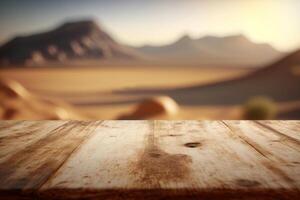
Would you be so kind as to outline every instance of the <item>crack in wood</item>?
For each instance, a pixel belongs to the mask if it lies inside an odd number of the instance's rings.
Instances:
[[[270,131],[271,131],[277,135],[281,138],[283,139],[283,143],[284,141],[285,140],[295,145],[296,146],[291,145],[287,143],[286,144],[290,147],[298,151],[300,151],[300,141],[295,138],[289,136],[279,131],[268,125],[258,121],[254,121],[254,123],[255,123],[261,127]]]
[[[267,159],[261,163],[268,169],[281,178],[291,185],[293,188],[297,188],[297,186],[292,178],[281,169],[275,166],[274,162],[273,164],[273,159],[270,159],[271,152],[264,150],[265,151],[261,151],[262,148],[260,148],[259,145],[254,142],[250,140],[252,142],[248,142],[248,140],[249,138],[241,136],[241,135],[237,133],[237,131],[231,127],[226,123],[223,121],[222,121],[224,125],[230,129],[230,130],[236,134],[245,142],[257,152]],[[286,161],[279,158],[277,158],[277,160],[282,162],[285,163]],[[268,152],[268,155],[266,155],[262,152]],[[259,148],[257,148],[258,146]]]
[[[236,134],[235,135],[239,137],[239,139],[245,143],[259,154],[269,160],[270,160],[269,156],[267,156],[271,154],[271,153],[265,150],[260,147],[259,146],[258,144],[251,140],[247,137],[240,135],[242,134],[236,133],[238,132],[226,123],[227,122],[221,121],[225,126],[226,127],[232,132]]]

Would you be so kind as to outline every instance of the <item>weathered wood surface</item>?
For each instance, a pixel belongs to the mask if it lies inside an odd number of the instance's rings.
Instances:
[[[168,199],[263,199],[300,199],[300,121],[83,121],[0,121],[0,199],[12,198],[29,199],[33,198],[48,199]]]

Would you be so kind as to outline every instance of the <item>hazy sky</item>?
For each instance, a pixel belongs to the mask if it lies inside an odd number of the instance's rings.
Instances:
[[[182,35],[187,33],[194,37],[199,37],[207,34],[220,36],[240,33],[244,34],[254,41],[259,42],[268,42],[280,50],[293,50],[300,47],[300,0],[46,0],[0,0],[0,41],[2,42],[20,33],[29,33],[48,29],[54,27],[68,19],[77,19],[90,17],[94,18],[119,41],[133,45],[140,45],[148,43],[155,44],[161,44],[170,42]]]

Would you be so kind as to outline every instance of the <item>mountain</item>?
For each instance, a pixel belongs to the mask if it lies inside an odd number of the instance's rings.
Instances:
[[[193,39],[189,36],[185,35],[175,42],[174,43],[162,46],[149,46],[149,45],[137,48],[138,51],[155,59],[158,59],[163,61],[200,64],[217,65],[226,65],[230,64],[250,66],[264,65],[265,64],[273,61],[281,57],[282,53],[278,51],[268,44],[260,44],[254,43],[242,35],[237,35],[222,37],[207,36],[197,39]]]
[[[138,57],[138,54],[135,50],[118,43],[95,22],[92,20],[69,22],[64,24],[53,30],[28,36],[17,37],[8,42],[1,47],[0,48],[0,62],[7,64],[41,63],[47,61],[62,61],[70,59],[95,58],[104,59],[133,59]]]

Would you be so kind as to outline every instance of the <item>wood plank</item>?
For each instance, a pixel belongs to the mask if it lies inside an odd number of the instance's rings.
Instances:
[[[137,161],[139,152],[143,151],[146,138],[151,133],[151,122],[141,121],[105,121],[102,126],[98,128],[95,132],[76,153],[72,154],[68,160],[52,177],[42,188],[44,189],[53,188],[68,188],[72,189],[83,188],[95,188],[99,189],[112,188],[121,188],[127,186],[137,187],[139,186],[133,178],[132,180],[132,171],[129,167],[130,164]],[[80,166],[79,163],[85,163]]]
[[[273,141],[278,140],[278,136],[270,131],[262,130],[253,122],[213,121],[106,121],[103,126],[98,129],[64,164],[40,189],[40,198],[79,198],[86,196],[90,198],[111,199],[142,199],[170,198],[237,199],[293,199],[299,198],[300,178],[300,169],[297,163],[300,156],[294,143],[293,147]]]
[[[255,151],[253,151],[253,148],[246,143],[234,133],[220,122],[205,121],[199,122],[188,121],[181,125],[181,129],[176,128],[176,133],[178,134],[182,133],[181,142],[171,149],[169,144],[172,141],[166,141],[164,147],[169,147],[171,152],[183,152],[183,145],[195,144],[196,148],[190,148],[189,155],[193,160],[192,166],[196,173],[191,177],[202,177],[201,182],[197,182],[197,184],[207,189],[215,187],[220,188],[243,188],[242,183],[241,185],[235,184],[239,180],[245,180],[245,182],[251,182],[255,183],[252,189],[257,188],[270,188],[281,187],[290,188],[290,183],[276,176],[270,171],[265,168],[262,162],[263,157]],[[183,133],[193,133],[191,134],[185,134]],[[180,143],[182,147],[180,150]]]
[[[272,130],[268,129],[263,129],[261,126],[254,122],[240,121],[227,121],[225,122],[228,126],[234,133],[238,135],[254,149],[264,158],[263,163],[264,167],[271,171],[276,175],[282,179],[281,184],[284,180],[289,183],[292,188],[300,188],[300,150],[300,146],[296,143],[292,142],[289,140],[282,140],[281,136]]]
[[[22,141],[22,137],[25,140],[20,144],[25,148],[21,150],[17,147],[17,151],[10,150],[6,150],[14,153],[8,159],[4,159],[0,164],[0,188],[1,192],[8,190],[28,190],[32,189],[35,190],[41,186],[65,161],[70,155],[94,130],[101,122],[88,122],[68,121],[67,123],[61,122],[53,122],[59,125],[55,128],[52,122],[46,121],[41,122],[34,122],[40,125],[42,137],[35,133],[31,134],[32,135],[23,134],[17,129],[17,133],[12,132],[11,135],[16,136],[20,133],[20,138],[16,137],[17,141]],[[2,144],[2,149],[11,148],[18,145],[12,141],[7,144]],[[37,139],[28,139],[31,136]],[[28,140],[28,145],[26,142],[27,138]],[[26,131],[30,131],[27,128]]]

